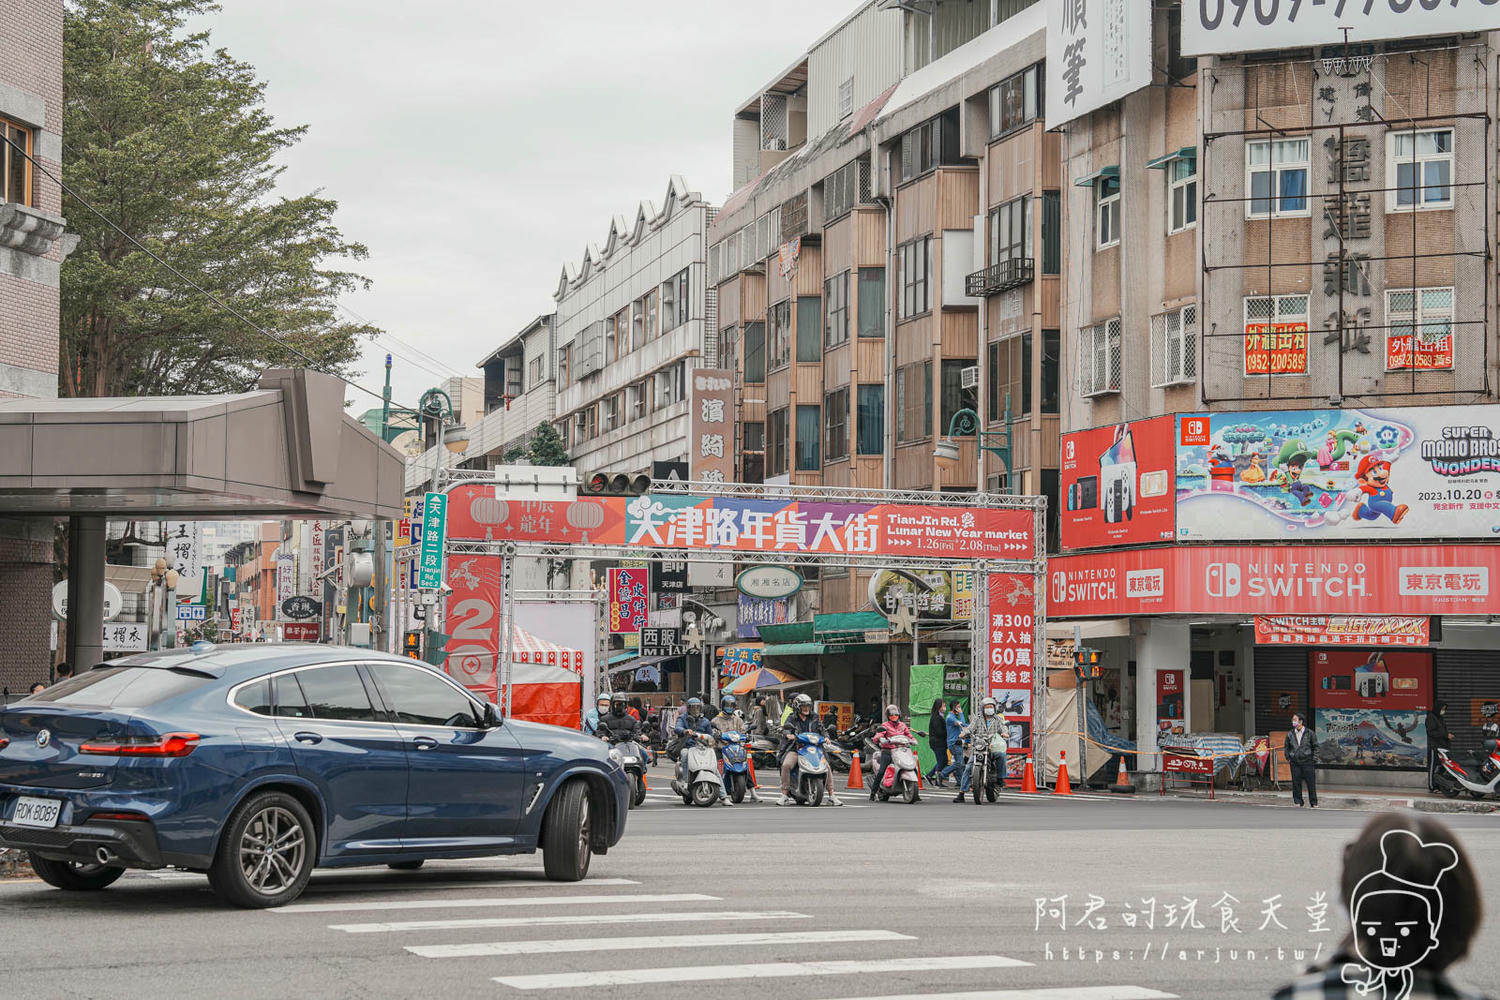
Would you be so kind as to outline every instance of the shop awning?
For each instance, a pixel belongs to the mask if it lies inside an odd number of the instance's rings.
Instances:
[[[1196,146],[1182,148],[1147,162],[1146,167],[1150,169],[1165,169],[1167,165],[1178,159],[1196,159],[1198,155],[1198,150]]]
[[[1084,187],[1091,186],[1100,180],[1119,179],[1119,165],[1112,165],[1103,167],[1096,171],[1074,181],[1075,186]]]
[[[884,615],[875,611],[819,614],[814,615],[813,632],[817,638],[832,634],[857,634],[862,636],[864,632],[888,629],[889,624]]]
[[[779,656],[803,656],[822,655],[827,649],[826,644],[819,642],[795,642],[791,643],[768,644],[761,651],[762,657]]]
[[[608,661],[609,666],[613,667],[630,660],[639,659],[638,654],[631,652],[623,652],[611,656]]]
[[[814,641],[814,622],[793,623],[758,626],[760,638],[767,643],[767,650],[772,644],[809,643]]]

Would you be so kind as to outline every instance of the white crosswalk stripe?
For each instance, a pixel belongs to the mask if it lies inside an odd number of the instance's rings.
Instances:
[[[541,926],[666,923],[671,922],[727,922],[810,919],[810,915],[791,911],[649,911],[641,913],[558,915],[512,918],[485,918],[344,924],[329,925],[329,929],[349,933],[370,933],[507,928]]]
[[[314,881],[309,884],[307,893],[330,894],[350,892],[397,892],[475,889],[491,891],[515,888],[558,888],[559,883],[543,879],[513,879],[500,877],[498,872],[488,878],[482,873],[475,873],[478,877],[465,881],[425,881],[421,874],[390,872],[368,877],[371,881],[321,883]],[[589,879],[584,885],[590,888],[640,885],[638,881],[620,878]]]
[[[1136,986],[1082,986],[1080,987],[1010,989],[945,993],[895,995],[848,998],[842,1000],[1178,1000],[1178,995]]]
[[[1032,963],[997,955],[972,956],[926,956],[898,959],[820,961],[651,968],[541,974],[495,977],[495,982],[517,989],[529,990],[765,978],[790,978],[794,977],[1007,968],[1028,966]]]
[[[879,941],[916,940],[913,936],[885,930],[830,930],[826,931],[702,934],[679,936],[556,939],[552,940],[513,941],[470,944],[407,946],[406,951],[426,958],[449,958],[512,955],[708,947],[739,947],[793,944],[824,944]]]
[[[350,903],[295,903],[268,911],[282,915],[293,915],[301,913],[376,911],[423,909],[501,907],[631,903],[664,903],[720,901],[719,897],[694,893],[677,893],[673,894],[632,894],[608,895],[483,897],[479,898],[403,899]]]

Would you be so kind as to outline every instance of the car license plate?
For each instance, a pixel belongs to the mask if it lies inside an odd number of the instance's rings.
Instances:
[[[15,825],[50,829],[57,825],[63,802],[60,800],[20,796],[17,801],[12,820]]]

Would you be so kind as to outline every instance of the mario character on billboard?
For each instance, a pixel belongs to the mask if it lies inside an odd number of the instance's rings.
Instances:
[[[1364,495],[1355,506],[1353,517],[1356,521],[1365,520],[1375,521],[1384,516],[1394,524],[1399,524],[1409,510],[1407,505],[1394,503],[1394,494],[1389,485],[1391,463],[1383,458],[1377,458],[1374,453],[1363,457],[1358,466],[1356,477],[1358,488]]]

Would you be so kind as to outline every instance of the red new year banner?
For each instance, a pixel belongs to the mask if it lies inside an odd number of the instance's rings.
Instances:
[[[988,595],[988,694],[998,702],[1011,727],[1010,746],[1018,748],[1031,747],[1032,726],[1033,659],[1036,631],[1036,605],[1033,579],[1030,575],[993,573],[989,576]]]
[[[477,696],[493,702],[498,700],[497,664],[500,650],[501,560],[500,556],[454,555],[448,561],[447,582],[453,591],[445,598],[443,630],[451,636],[445,647],[445,671]]]

